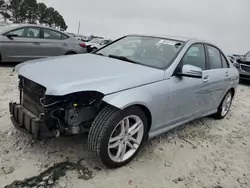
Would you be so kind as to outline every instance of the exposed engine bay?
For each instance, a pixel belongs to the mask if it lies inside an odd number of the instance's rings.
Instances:
[[[45,95],[46,88],[43,87],[25,78],[20,76],[19,88],[20,92],[20,103],[24,108],[28,110],[41,120],[47,127],[51,131],[55,131],[55,137],[59,136],[62,134],[79,134],[88,131],[92,122],[102,107],[102,102],[103,94],[95,91],[89,91],[71,94],[63,96],[53,96]]]

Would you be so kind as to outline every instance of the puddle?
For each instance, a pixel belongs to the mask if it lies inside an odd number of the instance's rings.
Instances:
[[[31,188],[35,187],[40,188],[52,188],[55,184],[56,180],[66,175],[66,172],[76,170],[78,173],[78,178],[81,179],[88,180],[92,178],[93,178],[93,173],[90,171],[85,167],[77,163],[63,162],[64,163],[59,163],[55,165],[40,173],[39,175],[35,176],[25,179],[22,181],[15,181],[10,184],[5,186],[4,188]]]

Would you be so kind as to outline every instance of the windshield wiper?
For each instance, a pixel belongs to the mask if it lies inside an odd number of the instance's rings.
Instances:
[[[110,55],[107,57],[109,57],[121,60],[133,63],[138,64],[142,64],[138,62],[130,59],[124,56],[123,56]]]

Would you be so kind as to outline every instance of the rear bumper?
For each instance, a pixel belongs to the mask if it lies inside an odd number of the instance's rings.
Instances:
[[[55,131],[50,131],[46,125],[37,117],[21,105],[16,103],[10,102],[9,105],[9,109],[11,116],[11,120],[14,126],[18,129],[24,132],[29,134],[36,139],[40,139],[51,138],[55,137],[56,134]]]

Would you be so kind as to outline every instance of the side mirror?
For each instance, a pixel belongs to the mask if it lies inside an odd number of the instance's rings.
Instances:
[[[191,65],[186,64],[185,66],[184,64],[180,73],[177,73],[177,75],[185,77],[201,78],[202,78],[202,69],[198,67]]]

